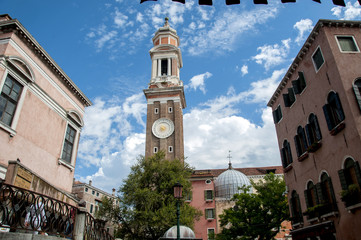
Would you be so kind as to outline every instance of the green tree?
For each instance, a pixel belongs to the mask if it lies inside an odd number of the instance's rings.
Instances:
[[[250,193],[250,187],[241,187],[242,192],[233,196],[232,200],[235,201],[235,207],[228,209],[226,209],[220,217],[221,222],[222,232],[217,235],[217,240],[240,239],[255,239],[266,240],[271,239],[280,231],[282,222],[289,219],[287,198],[285,195],[286,187],[283,178],[277,176],[272,173],[266,175],[264,179],[256,183],[252,182],[253,189],[255,190],[255,193]]]
[[[117,237],[132,240],[157,239],[163,235],[170,227],[176,225],[176,200],[173,195],[173,186],[179,181],[183,186],[183,196],[191,192],[191,188],[190,177],[193,170],[189,165],[178,160],[164,160],[164,152],[160,152],[149,158],[139,157],[137,164],[131,167],[131,172],[125,180],[119,190],[119,205],[104,204],[100,207],[98,217],[105,218],[119,224],[120,228],[116,232]],[[201,212],[188,204],[181,200],[181,208],[180,223],[189,227],[193,227],[194,220],[200,218]]]

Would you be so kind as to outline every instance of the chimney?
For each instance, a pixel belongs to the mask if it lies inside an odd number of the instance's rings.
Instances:
[[[92,186],[92,180],[89,180],[89,185]]]
[[[115,194],[115,188],[113,188],[112,191],[112,196],[116,195]]]

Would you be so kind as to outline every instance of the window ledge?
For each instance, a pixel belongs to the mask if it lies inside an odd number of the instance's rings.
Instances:
[[[5,131],[9,133],[10,137],[14,137],[16,135],[16,131],[9,126],[1,122],[0,123],[0,128],[1,128]]]
[[[317,217],[313,217],[315,218],[307,219],[307,222],[311,223],[312,222],[319,221],[319,218]]]
[[[359,203],[352,205],[345,208],[350,212],[352,212],[354,209],[361,208],[361,203]]]
[[[284,173],[288,172],[289,171],[293,168],[291,164],[289,165],[285,168],[284,169]]]
[[[65,166],[66,167],[71,171],[72,171],[76,168],[64,160],[60,158],[58,160],[58,164],[61,165]]]
[[[304,224],[300,222],[298,223],[292,224],[292,227],[295,228],[302,227],[303,225]]]
[[[299,157],[298,156],[298,161],[301,162],[308,158],[308,152],[307,151],[305,152]]]
[[[213,218],[207,218],[207,221],[213,221],[215,219]]]
[[[213,199],[207,199],[204,201],[209,202],[213,202]]]
[[[338,211],[333,211],[328,213],[327,213],[323,215],[321,215],[322,220],[323,219],[333,216],[336,216],[334,217],[338,216]]]
[[[309,153],[312,153],[317,151],[322,145],[323,144],[319,141],[320,142],[315,142],[310,145],[307,150]]]
[[[332,136],[336,135],[345,128],[345,124],[346,123],[342,122],[340,123],[331,130],[330,133]]]

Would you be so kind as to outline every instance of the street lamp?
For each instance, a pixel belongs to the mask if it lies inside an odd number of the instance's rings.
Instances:
[[[183,186],[178,182],[173,186],[174,192],[174,196],[177,200],[177,209],[176,213],[177,217],[177,240],[180,240],[180,225],[179,221],[180,213],[180,200],[182,197],[182,190]]]

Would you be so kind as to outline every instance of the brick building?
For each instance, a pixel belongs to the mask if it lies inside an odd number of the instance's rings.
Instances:
[[[344,239],[353,240],[360,239],[361,233],[361,176],[360,172],[361,150],[361,55],[360,51],[361,37],[361,21],[319,20],[285,75],[269,102],[268,106],[272,108],[286,183],[289,191],[288,196],[294,231],[292,231],[293,239]]]

